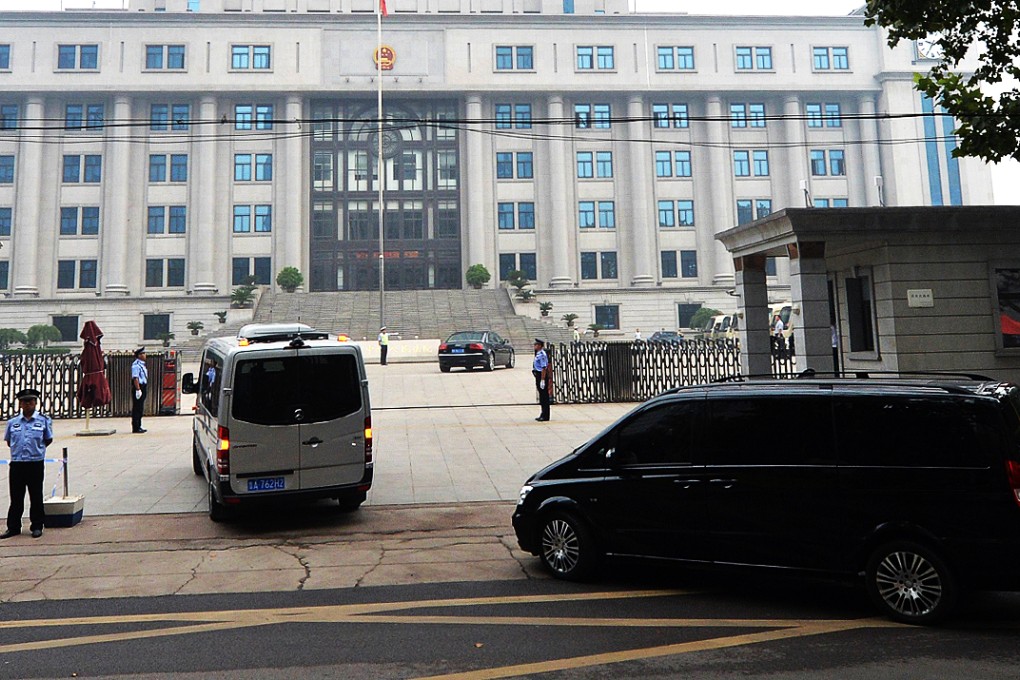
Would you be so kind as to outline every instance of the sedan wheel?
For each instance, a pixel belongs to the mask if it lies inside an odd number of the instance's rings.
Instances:
[[[494,369],[494,356],[491,351],[487,353],[485,362],[484,366],[484,370],[490,372]]]
[[[560,512],[547,515],[540,527],[541,560],[546,567],[555,577],[568,580],[582,580],[588,576],[594,568],[597,558],[595,544],[587,527],[573,515]]]
[[[515,353],[512,351],[510,351],[508,360],[505,366],[507,368],[514,368],[515,364]]]
[[[949,569],[939,556],[922,545],[907,541],[899,541],[883,545],[873,553],[866,570],[866,585],[872,600],[885,615],[896,621],[913,624],[931,624],[945,617],[955,605],[957,596],[956,584]]]

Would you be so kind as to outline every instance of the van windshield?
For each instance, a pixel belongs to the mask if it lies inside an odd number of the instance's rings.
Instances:
[[[302,354],[297,356],[256,358],[237,361],[233,382],[232,415],[236,420],[263,425],[283,425],[329,421],[357,412],[362,407],[360,377],[355,357],[350,354]],[[295,414],[299,408],[301,413],[300,419]]]

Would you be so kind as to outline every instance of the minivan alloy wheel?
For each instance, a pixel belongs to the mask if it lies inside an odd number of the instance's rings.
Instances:
[[[941,618],[951,609],[956,597],[955,584],[947,567],[937,555],[922,546],[908,542],[888,544],[874,553],[867,569],[868,587],[874,601],[893,619],[909,623],[931,623]]]
[[[570,580],[580,580],[590,572],[596,558],[594,545],[587,527],[571,514],[557,512],[546,518],[541,525],[540,543],[542,561],[555,576]]]

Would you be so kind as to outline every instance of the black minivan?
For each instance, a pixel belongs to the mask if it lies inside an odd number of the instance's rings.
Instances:
[[[767,566],[863,580],[873,601],[888,616],[903,623],[933,623],[951,611],[962,589],[1020,590],[1020,388],[1012,384],[972,379],[811,379],[729,382],[675,389],[646,402],[564,458],[533,475],[522,489],[512,521],[521,547],[539,557],[555,576],[571,580],[589,576],[605,556],[650,557],[704,565]]]

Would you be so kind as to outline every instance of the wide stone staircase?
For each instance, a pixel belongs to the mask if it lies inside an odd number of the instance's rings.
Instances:
[[[443,290],[397,291],[384,293],[385,321],[390,333],[405,339],[444,339],[457,330],[492,330],[509,339],[519,353],[531,348],[533,338],[539,337],[551,342],[570,342],[573,333],[564,327],[515,313],[506,289],[473,290]],[[254,322],[262,323],[300,322],[321,330],[346,334],[355,340],[375,339],[379,329],[379,293],[370,291],[353,292],[305,293],[265,292],[256,307]]]

